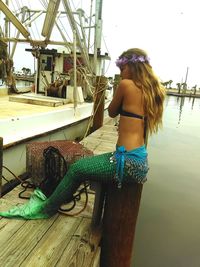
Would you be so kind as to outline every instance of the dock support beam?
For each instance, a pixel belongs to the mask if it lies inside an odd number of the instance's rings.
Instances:
[[[3,164],[3,139],[4,138],[0,137],[0,199],[2,195],[2,170],[3,166],[2,168]]]
[[[97,76],[96,79],[95,88],[94,107],[94,114],[92,131],[96,131],[98,129],[103,125],[104,113],[105,96],[105,92],[107,83],[107,78],[103,76]]]
[[[131,267],[131,260],[133,252],[133,244],[136,225],[137,218],[139,210],[141,196],[143,184],[124,184],[122,188],[120,189],[113,185],[108,185],[106,192],[106,197],[103,220],[103,232],[101,248],[101,252],[100,267]]]

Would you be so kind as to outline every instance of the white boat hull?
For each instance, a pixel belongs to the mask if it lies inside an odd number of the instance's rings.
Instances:
[[[87,131],[89,120],[91,116],[93,107],[93,103],[84,103],[83,105],[79,105],[75,112],[73,107],[66,107],[65,109],[53,111],[45,113],[28,116],[15,117],[8,119],[0,119],[0,136],[3,137],[3,143],[4,147],[3,156],[3,165],[10,169],[17,176],[24,173],[26,170],[26,143],[34,141],[42,141],[65,140],[69,140],[82,139]],[[14,178],[7,170],[3,169],[3,173],[4,177],[9,180]],[[107,112],[107,108],[110,101],[105,103],[105,115]]]

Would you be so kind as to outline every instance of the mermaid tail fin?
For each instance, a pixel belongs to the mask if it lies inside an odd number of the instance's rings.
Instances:
[[[47,218],[50,216],[49,215],[44,213],[44,208],[46,199],[47,199],[45,195],[38,189],[36,189],[31,196],[31,197],[28,203],[24,203],[26,204],[16,206],[7,211],[4,211],[0,212],[0,216],[10,218],[14,218],[33,219],[40,219]]]

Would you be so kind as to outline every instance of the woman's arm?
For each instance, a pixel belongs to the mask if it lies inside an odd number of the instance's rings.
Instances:
[[[122,106],[124,96],[124,92],[126,85],[125,81],[123,79],[119,84],[119,85],[116,90],[112,100],[108,108],[108,112],[110,117],[114,118],[115,117],[119,114],[120,107]]]

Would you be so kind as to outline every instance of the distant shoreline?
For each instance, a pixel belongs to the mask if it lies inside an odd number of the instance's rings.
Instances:
[[[168,95],[182,97],[193,97],[200,98],[200,91],[198,90],[199,91],[194,94],[194,91],[190,90],[186,90],[186,93],[178,93],[178,89],[172,88],[168,89],[167,87],[166,90],[166,94]]]

